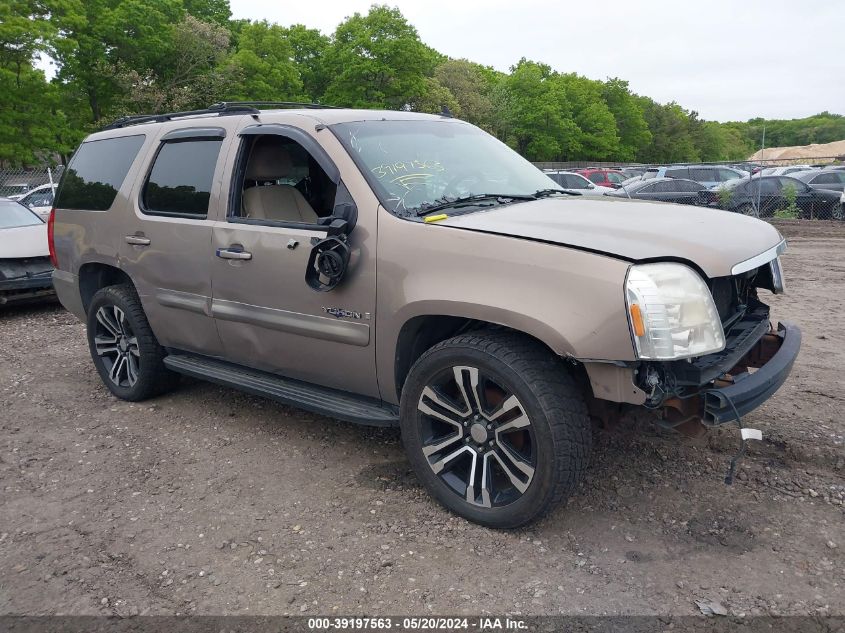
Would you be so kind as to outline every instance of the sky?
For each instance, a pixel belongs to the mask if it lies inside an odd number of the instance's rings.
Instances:
[[[825,110],[845,115],[845,0],[698,0],[607,0],[603,2],[536,0],[389,0],[383,3],[398,7],[426,44],[453,58],[464,58],[505,71],[522,57],[546,63],[561,72],[574,72],[597,80],[615,76],[627,80],[633,91],[661,102],[675,101],[709,120],[727,121],[754,118],[802,118]],[[234,18],[265,19],[285,26],[300,23],[330,35],[345,17],[355,12],[366,13],[373,0],[230,0]]]

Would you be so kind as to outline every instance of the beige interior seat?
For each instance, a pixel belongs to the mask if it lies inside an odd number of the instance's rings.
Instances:
[[[257,181],[259,185],[243,190],[243,209],[245,217],[290,222],[297,222],[313,224],[318,222],[318,216],[311,206],[298,190],[294,186],[277,184],[263,185],[259,183],[285,178],[290,174],[293,166],[292,158],[285,146],[274,139],[261,139],[253,147],[246,170],[245,179]]]

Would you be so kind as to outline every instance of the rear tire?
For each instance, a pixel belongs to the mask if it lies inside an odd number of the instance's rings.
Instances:
[[[166,352],[159,344],[150,327],[135,289],[129,284],[110,286],[99,290],[93,297],[88,310],[87,329],[89,348],[95,366],[104,384],[118,398],[129,401],[140,401],[160,394],[178,384],[178,375],[166,369],[163,363]]]
[[[573,492],[586,471],[591,443],[591,425],[582,391],[559,358],[541,344],[523,335],[506,332],[481,332],[456,336],[429,349],[413,366],[402,390],[400,426],[404,445],[414,470],[431,495],[446,508],[471,521],[493,528],[515,528],[539,519]]]

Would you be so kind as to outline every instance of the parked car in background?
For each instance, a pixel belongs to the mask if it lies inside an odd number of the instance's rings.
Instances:
[[[27,183],[4,183],[0,188],[0,197],[4,197],[12,200],[16,200],[24,196],[32,187]]]
[[[633,183],[629,186],[615,190],[607,195],[619,198],[626,198],[696,205],[699,201],[698,192],[707,189],[703,184],[686,179],[661,178],[657,179],[641,180]]]
[[[622,171],[605,168],[585,168],[583,169],[573,169],[573,173],[581,174],[595,184],[598,185],[611,188],[617,188],[627,177]]]
[[[641,176],[645,173],[648,168],[647,166],[640,166],[638,167],[625,167],[620,170],[627,178],[637,177]]]
[[[803,164],[799,165],[795,165],[772,167],[764,168],[760,173],[764,176],[782,176],[793,174],[793,173],[813,169],[813,167],[807,164]]]
[[[815,188],[840,191],[845,191],[845,170],[810,170],[806,171],[795,172],[789,175]]]
[[[761,176],[748,179],[736,180],[699,192],[699,204],[712,207],[716,207],[756,217],[773,217],[776,210],[785,208],[788,202],[783,190],[789,185],[795,189],[796,198],[795,203],[799,210],[799,218],[835,218],[840,204],[841,192],[814,188],[799,180],[786,176]],[[723,190],[731,192],[726,195]]]
[[[18,200],[22,204],[36,213],[45,222],[48,218],[53,205],[55,190],[57,185],[48,183],[35,188]]]
[[[630,186],[635,183],[643,180],[643,176],[642,175],[638,176],[633,176],[623,181],[619,186],[620,190]]]
[[[662,178],[677,178],[695,181],[709,187],[731,180],[748,177],[748,173],[727,167],[716,165],[679,165],[675,166],[669,166],[649,168],[643,176],[643,179]]]
[[[0,305],[35,299],[53,294],[52,273],[53,269],[49,257],[47,226],[41,218],[19,202],[0,198]]]
[[[615,191],[615,189],[594,184],[584,176],[573,172],[559,171],[545,171],[544,173],[563,189],[567,191],[584,195],[589,195],[598,196]]]

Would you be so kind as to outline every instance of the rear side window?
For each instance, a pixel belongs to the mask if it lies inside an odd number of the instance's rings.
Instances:
[[[673,169],[667,169],[665,173],[665,177],[670,178],[689,178],[689,170],[686,168],[675,168]]]
[[[720,181],[716,175],[716,171],[712,168],[690,168],[689,173],[689,178],[698,182],[705,182]]]
[[[142,211],[147,214],[170,215],[203,218],[207,217],[212,182],[222,142],[218,139],[194,139],[189,141],[165,142],[159,150],[142,192]]]
[[[812,182],[814,185],[827,184],[838,184],[841,182],[845,182],[845,173],[832,172],[820,174],[813,179]]]
[[[135,135],[94,141],[84,142],[76,152],[63,176],[56,201],[56,208],[104,211],[110,208],[126,176],[144,141],[144,135]]]
[[[589,174],[588,179],[594,183],[601,183],[605,181],[604,173],[598,172],[594,172]]]

